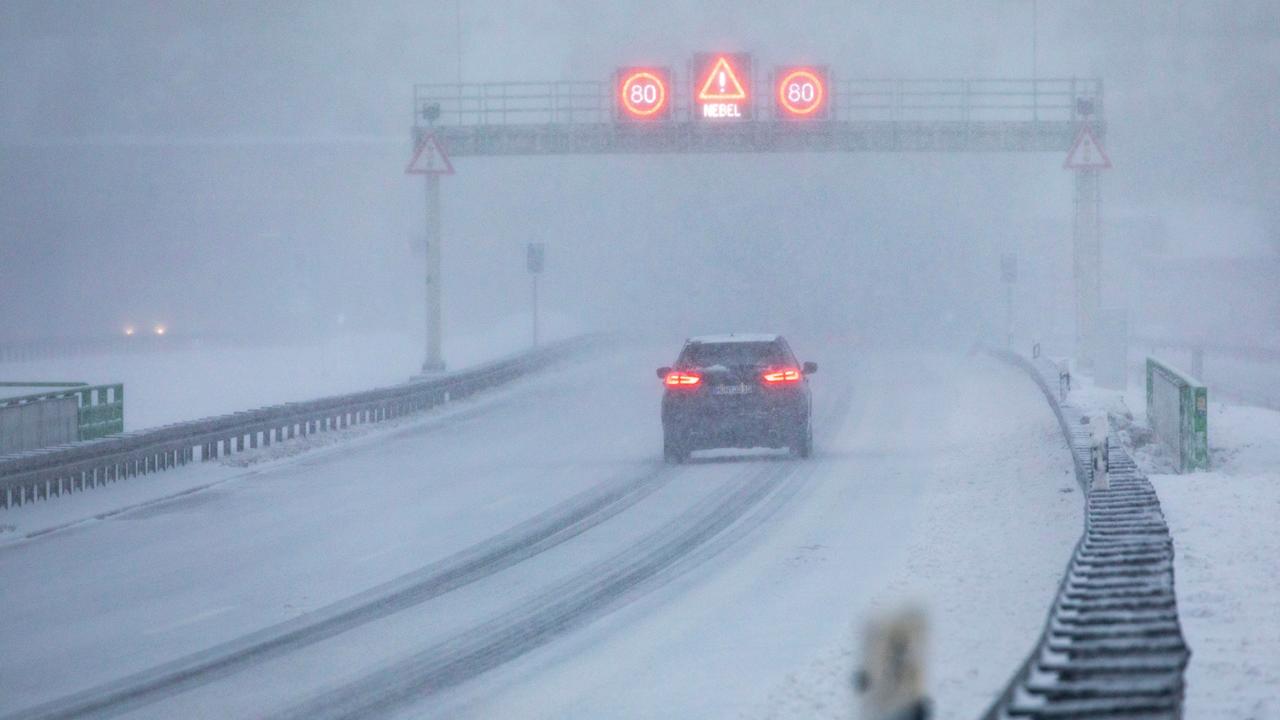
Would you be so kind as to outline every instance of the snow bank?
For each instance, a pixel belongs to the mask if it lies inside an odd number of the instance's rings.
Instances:
[[[1210,386],[1209,438],[1211,471],[1180,475],[1171,473],[1172,458],[1159,444],[1153,443],[1146,427],[1144,386],[1134,382],[1125,394],[1100,389],[1080,377],[1071,400],[1078,405],[1109,413],[1113,427],[1156,488],[1175,545],[1175,581],[1184,636],[1193,653],[1186,674],[1186,717],[1280,718],[1280,593],[1280,455],[1280,411],[1216,402]]]
[[[1175,574],[1184,634],[1193,653],[1187,672],[1186,717],[1280,718],[1280,566],[1280,435],[1280,412],[1213,403],[1209,422],[1211,471],[1185,475],[1151,474],[1175,542]]]
[[[953,418],[966,420],[951,427],[933,427],[931,436],[911,440],[930,469],[917,496],[920,503],[903,567],[883,583],[837,645],[785,678],[759,717],[776,720],[855,717],[856,702],[851,685],[852,672],[860,661],[863,624],[868,618],[906,607],[923,607],[928,614],[926,684],[937,718],[975,718],[993,702],[1036,643],[1063,572],[1083,528],[1083,501],[1076,484],[1073,462],[1056,419],[1038,388],[1020,371],[985,358],[975,360],[968,382],[934,401],[950,409]]]
[[[476,396],[454,401],[427,411],[369,424],[363,424],[279,441],[274,444],[221,457],[216,462],[196,463],[165,471],[132,477],[109,485],[0,510],[0,547],[87,523],[116,517],[143,507],[164,503],[228,483],[255,478],[293,463],[304,453],[308,462],[323,462],[323,458],[385,441],[404,431],[445,424],[461,416],[508,401],[513,391],[509,386],[494,389]]]

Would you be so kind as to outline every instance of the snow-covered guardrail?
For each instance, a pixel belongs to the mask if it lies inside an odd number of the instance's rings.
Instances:
[[[526,354],[431,379],[304,402],[289,403],[134,432],[121,433],[89,441],[0,456],[0,509],[85,489],[137,475],[149,473],[318,432],[385,420],[424,410],[515,379],[585,346],[592,339],[582,336],[552,344]]]
[[[1007,351],[992,351],[998,357],[1027,371],[1044,392],[1070,445],[1077,481],[1086,499],[1085,529],[1075,548],[1037,645],[983,718],[992,720],[1015,717],[1048,718],[1083,717],[1182,717],[1183,672],[1191,654],[1181,633],[1174,590],[1172,542],[1153,487],[1121,446],[1108,441],[1108,483],[1092,483],[1094,438],[1084,413],[1059,397],[1054,386],[1059,376],[1056,364],[1042,358],[1031,360]]]

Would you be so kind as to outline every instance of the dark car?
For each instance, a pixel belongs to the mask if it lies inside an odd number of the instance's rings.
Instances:
[[[818,370],[814,362],[799,363],[783,337],[770,334],[732,334],[688,338],[673,367],[658,368],[657,374],[665,386],[661,412],[663,425],[665,458],[672,462],[684,462],[694,450],[718,448],[789,448],[793,454],[806,458],[812,453],[811,397],[807,377]]]

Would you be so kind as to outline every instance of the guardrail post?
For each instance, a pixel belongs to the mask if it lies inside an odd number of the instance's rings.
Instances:
[[[1091,446],[1091,490],[1109,490],[1109,439],[1105,434],[1100,438],[1096,437],[1096,430]]]

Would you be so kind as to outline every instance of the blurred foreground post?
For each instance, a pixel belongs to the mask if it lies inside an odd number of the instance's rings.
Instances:
[[[862,696],[860,720],[925,720],[932,715],[930,704],[924,692],[925,666],[926,620],[923,611],[909,607],[869,621],[864,631],[862,665],[854,677],[855,688]]]

